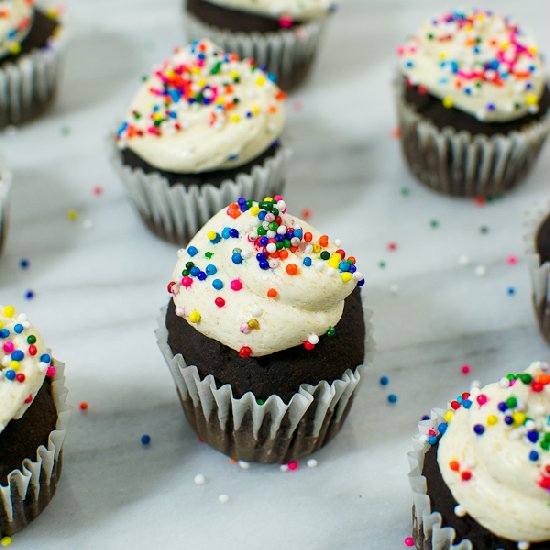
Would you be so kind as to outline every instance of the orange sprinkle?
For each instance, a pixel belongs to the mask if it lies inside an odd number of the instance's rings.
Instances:
[[[319,239],[319,244],[323,247],[327,247],[329,242],[329,239],[327,235],[322,235]]]
[[[460,466],[458,461],[451,461],[449,464],[449,466],[451,470],[456,472],[459,471]]]
[[[241,216],[241,211],[238,209],[229,209],[227,213],[228,213],[228,215],[234,219],[236,219]]]
[[[312,238],[312,234],[310,232],[306,232],[303,237],[306,242],[311,242]]]
[[[286,270],[287,274],[292,275],[296,275],[298,271],[297,265],[295,264],[289,264],[286,266]]]
[[[267,292],[267,296],[270,298],[274,298],[276,297],[278,293],[277,293],[276,289],[272,288],[269,288]]]
[[[280,258],[284,260],[287,258],[288,258],[288,251],[284,249],[279,252],[279,254]]]

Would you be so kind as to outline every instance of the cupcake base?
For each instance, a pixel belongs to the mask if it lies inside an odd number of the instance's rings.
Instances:
[[[517,185],[528,173],[538,158],[543,145],[550,132],[550,116],[546,116],[537,121],[532,121],[517,131],[490,134],[474,133],[465,130],[459,131],[448,125],[441,127],[419,112],[416,106],[407,100],[406,85],[401,78],[398,84],[397,105],[398,125],[401,131],[401,144],[408,167],[418,180],[429,188],[440,193],[457,197],[489,197],[502,194]]]

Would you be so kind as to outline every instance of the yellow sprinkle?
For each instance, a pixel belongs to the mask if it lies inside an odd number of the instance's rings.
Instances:
[[[197,84],[200,88],[204,88],[206,85],[206,80],[201,78],[197,80]]]
[[[241,118],[239,114],[235,113],[231,114],[230,120],[235,123],[240,122]]]
[[[67,216],[70,221],[74,221],[77,220],[78,216],[78,212],[75,210],[68,210],[67,212]]]
[[[328,261],[329,266],[336,269],[338,268],[340,263],[342,260],[341,254],[339,253],[334,253],[332,255]]]
[[[275,200],[271,197],[264,197],[264,202],[269,202]]]
[[[313,243],[312,245],[314,254],[315,253],[319,253],[321,249],[320,245],[317,243]]]
[[[58,13],[57,9],[54,8],[50,8],[46,10],[46,13],[47,17],[53,20],[56,20],[58,17]]]
[[[536,95],[532,94],[528,94],[526,97],[526,103],[531,106],[538,105],[539,101],[539,99]]]
[[[254,102],[251,107],[251,112],[255,115],[257,115],[260,111],[260,107],[256,104]]]
[[[452,98],[448,97],[447,97],[443,99],[442,103],[444,107],[448,109],[452,108],[454,103]]]
[[[341,280],[345,283],[350,282],[353,276],[352,273],[348,272],[345,272],[341,274]]]
[[[11,537],[7,536],[6,536],[1,539],[0,540],[0,544],[4,547],[10,546],[12,542],[12,541]]]
[[[12,306],[7,306],[3,308],[3,315],[8,318],[12,318],[15,313],[14,307]]]
[[[536,55],[538,54],[538,50],[536,46],[529,46],[528,51],[531,55]]]
[[[216,235],[217,235],[215,231],[210,230],[207,234],[209,240],[212,241],[216,239]]]
[[[190,321],[194,323],[198,323],[200,321],[201,317],[200,313],[196,310],[195,310],[190,314],[189,319]]]
[[[454,412],[452,410],[448,410],[444,415],[444,418],[447,423],[450,423],[452,420],[454,416]]]
[[[222,96],[218,96],[216,99],[216,103],[220,104],[224,104],[225,102],[225,98]]]
[[[439,57],[442,60],[446,58],[446,53],[444,52],[440,52]]]
[[[11,45],[10,43],[9,49],[10,53],[15,55],[20,53],[21,49],[21,45],[18,43],[12,43]]]
[[[259,87],[263,87],[265,85],[265,81],[266,81],[264,76],[262,75],[261,75],[256,78],[256,83]]]
[[[260,210],[258,206],[254,205],[250,210],[250,214],[256,218]]]
[[[490,426],[494,426],[498,422],[498,418],[494,415],[489,415],[486,420],[488,425]]]
[[[259,330],[260,326],[258,320],[256,319],[251,319],[248,321],[248,325],[250,329],[255,330]]]
[[[196,66],[195,66],[191,68],[191,72],[196,75],[200,73],[200,68]]]
[[[521,411],[516,411],[518,412],[513,413],[512,417],[516,426],[520,426],[524,424],[527,418],[525,413]]]
[[[506,50],[508,49],[509,45],[509,43],[507,42],[502,42],[500,45],[501,50],[505,51]]]
[[[2,322],[0,320],[0,330],[4,328],[4,326]]]
[[[17,372],[20,368],[20,362],[18,361],[12,360],[11,362],[10,360],[9,366],[11,369]]]

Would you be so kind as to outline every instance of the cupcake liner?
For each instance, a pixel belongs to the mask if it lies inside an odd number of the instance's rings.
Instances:
[[[201,380],[197,366],[188,366],[181,353],[174,356],[167,342],[168,334],[164,324],[165,308],[159,320],[159,327],[156,331],[157,340],[174,380],[181,403],[188,420],[202,440],[232,458],[249,462],[285,463],[313,453],[327,443],[338,433],[351,407],[354,394],[360,382],[362,369],[372,361],[374,343],[371,334],[370,312],[366,312],[366,345],[368,351],[363,365],[345,371],[341,378],[330,384],[324,381],[314,386],[304,384],[287,404],[277,395],[270,396],[262,406],[258,404],[252,392],[248,392],[241,398],[234,398],[230,384],[217,387],[214,377],[210,374]]]
[[[2,252],[7,233],[9,210],[8,212],[9,204],[9,200],[11,185],[11,175],[9,171],[0,167],[0,253]],[[0,157],[0,164],[2,159]]]
[[[288,90],[297,87],[307,76],[318,50],[324,25],[324,20],[306,22],[293,29],[270,33],[235,33],[208,25],[197,18],[192,13],[186,12],[186,30],[188,41],[193,41],[208,38],[228,52],[237,53],[241,58],[253,58],[259,67],[266,67],[267,72],[276,75],[279,86],[283,89]]]
[[[67,390],[65,386],[64,364],[56,360],[56,374],[52,382],[51,389],[58,416],[55,429],[49,436],[47,446],[41,445],[37,450],[35,460],[24,459],[22,469],[12,471],[8,476],[8,485],[0,485],[0,537],[12,535],[25,527],[40,514],[50,501],[55,493],[57,484],[61,474],[62,466],[62,448],[66,433],[66,429],[70,411],[66,402]]]
[[[550,214],[550,201],[544,201],[542,205],[539,203],[527,212],[525,224],[526,228],[525,240],[528,264],[531,283],[533,308],[538,322],[540,331],[543,337],[550,343],[550,263],[545,263],[541,265],[536,242],[538,231],[542,223]]]
[[[419,422],[419,435],[414,439],[413,450],[408,453],[410,471],[408,475],[411,488],[413,492],[413,534],[417,550],[473,550],[473,543],[465,538],[459,543],[453,544],[457,534],[452,527],[443,527],[441,515],[436,512],[432,512],[430,500],[427,491],[427,484],[426,479],[422,474],[425,455],[431,445],[427,442],[429,429],[437,431],[437,426],[444,421],[445,410],[435,409],[430,412],[430,419]]]
[[[409,168],[419,181],[431,189],[447,195],[459,197],[483,197],[500,195],[513,187],[525,177],[539,156],[542,147],[550,131],[550,116],[530,125],[521,131],[495,135],[491,137],[479,134],[474,135],[464,131],[458,132],[448,127],[440,129],[419,114],[407,104],[404,95],[405,84],[400,82],[398,86],[397,101],[397,113],[398,125],[401,131],[401,143],[404,155]]]
[[[50,105],[55,96],[60,69],[66,44],[66,34],[63,29],[63,19],[60,17],[60,30],[50,40],[46,47],[21,56],[12,63],[0,67],[0,129],[10,125],[17,125],[37,117]],[[48,6],[36,6],[40,9],[48,9]]]
[[[196,234],[199,229],[217,212],[240,197],[245,197],[255,200],[263,200],[264,197],[282,194],[285,183],[287,160],[290,153],[283,146],[271,157],[267,159],[261,164],[254,166],[251,172],[239,174],[235,180],[228,179],[219,186],[207,184],[199,186],[171,185],[161,174],[146,174],[140,169],[133,168],[123,165],[118,147],[113,145],[111,157],[113,165],[124,183],[129,195],[147,226],[160,237],[180,245]]]

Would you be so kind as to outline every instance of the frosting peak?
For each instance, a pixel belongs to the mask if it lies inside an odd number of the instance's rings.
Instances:
[[[302,0],[298,1],[294,0],[207,0],[210,2],[230,9],[248,11],[258,13],[271,18],[284,17],[292,17],[301,20],[307,20],[321,17],[327,14],[333,7],[334,3],[330,0]]]
[[[186,249],[178,251],[179,258],[168,290],[173,296],[177,314],[184,318],[200,332],[247,356],[262,356],[303,344],[312,350],[321,335],[331,335],[343,312],[344,300],[358,284],[363,285],[363,276],[356,270],[355,259],[346,255],[337,244],[305,222],[286,213],[286,206],[280,196],[257,203],[242,199],[216,214],[197,234]]]
[[[0,307],[0,433],[4,430],[11,420],[21,418],[42,386],[46,376],[55,376],[55,370],[52,359],[47,351],[40,335],[31,325],[25,315],[16,313],[12,306]]]
[[[240,60],[237,55],[224,52],[208,40],[202,40],[182,49],[178,49],[172,57],[154,70],[154,74],[147,79],[133,100],[129,111],[117,135],[119,147],[127,147],[150,164],[162,170],[183,174],[234,168],[245,164],[264,152],[282,133],[285,120],[284,93],[276,85],[271,76],[265,73],[250,60]]]
[[[462,510],[492,532],[503,538],[520,542],[550,541],[550,366],[535,362],[524,373],[509,375],[498,383],[475,389],[454,400],[444,418],[449,424],[440,425],[441,438],[439,442],[438,460],[442,476]]]
[[[510,19],[485,10],[447,12],[425,23],[417,36],[397,51],[401,59],[400,69],[412,84],[440,99],[447,108],[453,107],[466,112],[483,121],[511,121],[538,112],[539,101],[545,87],[545,78],[543,66],[536,44]]]
[[[19,53],[21,49],[21,43],[28,33],[31,27],[33,19],[33,8],[34,0],[0,0],[0,58],[11,54],[14,55]]]

